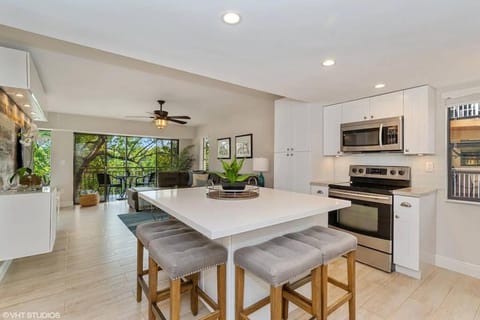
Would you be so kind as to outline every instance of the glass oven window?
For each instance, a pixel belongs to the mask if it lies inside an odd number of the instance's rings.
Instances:
[[[343,146],[375,146],[379,145],[379,128],[373,128],[371,129],[365,129],[349,131],[343,131]]]
[[[448,108],[448,144],[449,186],[448,195],[449,199],[477,202],[480,202],[480,103],[469,103],[453,106]]]
[[[375,207],[366,206],[352,203],[351,207],[339,210],[338,215],[338,223],[341,225],[355,230],[376,233],[379,231],[379,209]]]

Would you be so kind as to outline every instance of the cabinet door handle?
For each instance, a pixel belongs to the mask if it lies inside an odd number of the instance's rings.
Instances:
[[[374,117],[375,116],[371,115],[370,118],[373,119]]]
[[[409,149],[405,149],[405,152],[409,152]]]
[[[402,202],[400,205],[400,206],[409,208],[413,206],[408,202]]]
[[[367,118],[368,117],[364,116],[363,119],[366,120]]]
[[[294,148],[291,148],[291,151],[294,151]]]
[[[401,217],[399,215],[395,215],[395,218],[398,219]]]
[[[317,194],[324,194],[323,190],[319,190],[318,189]]]

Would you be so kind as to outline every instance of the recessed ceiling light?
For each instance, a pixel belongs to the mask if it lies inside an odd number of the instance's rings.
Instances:
[[[21,93],[16,93],[15,96],[21,98],[23,98],[25,96]]]
[[[322,64],[323,66],[327,66],[326,67],[335,65],[335,60],[331,59],[327,59],[323,61]]]
[[[234,12],[228,12],[223,15],[223,21],[228,24],[234,25],[239,23],[241,18],[240,19],[240,15]]]
[[[27,108],[31,107],[30,104],[24,104],[23,106]]]
[[[386,85],[383,83],[379,83],[375,85],[374,88],[379,89],[384,88]]]

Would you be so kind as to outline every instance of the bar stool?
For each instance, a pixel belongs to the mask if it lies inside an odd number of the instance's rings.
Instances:
[[[171,220],[150,222],[138,225],[136,229],[137,243],[137,283],[136,296],[137,302],[141,302],[142,296],[142,288],[148,298],[149,290],[148,285],[143,277],[148,274],[149,269],[143,270],[144,256],[144,248],[147,248],[151,240],[175,234],[190,232],[194,232],[193,230],[177,220]]]
[[[157,317],[161,319],[166,319],[158,307],[157,302],[170,298],[170,320],[180,320],[180,307],[181,293],[191,289],[191,308],[194,315],[198,313],[198,297],[200,296],[214,311],[201,319],[214,319],[225,320],[226,314],[226,264],[228,255],[227,249],[194,231],[151,240],[148,247],[149,255],[149,320],[153,320]],[[199,272],[217,266],[217,303],[198,286]],[[158,269],[159,265],[170,277],[170,288],[157,292],[158,278]],[[182,284],[182,278],[194,276],[195,280]]]
[[[236,320],[248,319],[248,315],[270,303],[271,315],[272,320],[282,320],[284,300],[288,299],[295,303],[311,314],[319,319],[320,315],[320,267],[323,262],[323,253],[316,248],[297,240],[281,236],[257,245],[238,249],[234,254],[236,285]],[[244,309],[244,283],[245,271],[250,272],[270,284],[270,296],[260,300]],[[312,282],[312,301],[293,291],[285,291],[283,285],[291,279],[300,275],[311,270]]]
[[[355,258],[357,246],[357,238],[347,233],[320,226],[315,226],[308,229],[298,232],[285,235],[285,237],[302,242],[318,249],[322,252],[323,265],[321,267],[321,318],[318,319],[326,320],[328,315],[336,310],[345,303],[349,302],[349,319],[354,320],[356,316],[355,302],[356,300],[356,279]],[[328,276],[328,263],[334,259],[346,254],[348,280],[346,284]],[[328,282],[346,291],[344,295],[339,298],[332,304],[328,305]],[[308,277],[299,280],[295,283],[287,285],[287,289],[296,288],[308,282]],[[288,316],[288,306],[284,308],[287,310],[283,317]],[[317,280],[311,277],[312,285]]]

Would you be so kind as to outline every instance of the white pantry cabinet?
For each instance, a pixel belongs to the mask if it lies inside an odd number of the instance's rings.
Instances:
[[[275,122],[274,126],[275,135],[274,148],[275,152],[309,151],[310,151],[310,107],[308,104],[288,99],[280,99],[275,101]]]
[[[337,156],[342,154],[341,149],[341,139],[340,126],[342,122],[342,104],[333,105],[324,107],[324,124],[324,137],[323,135],[324,143],[324,156]]]
[[[298,152],[279,153],[275,153],[274,160],[274,188],[277,189],[305,193],[309,193],[310,191],[309,185],[311,178],[311,152]]]
[[[416,197],[397,195],[394,196],[394,221],[393,258],[396,271],[416,278],[421,279],[423,273],[434,264],[436,233],[435,192]]]
[[[47,192],[6,192],[0,194],[0,261],[35,255],[53,251],[56,235],[57,201],[56,191],[54,188]]]
[[[424,86],[415,88],[404,90],[404,154],[431,154],[435,153],[435,102],[436,104],[435,90],[428,86]]]

